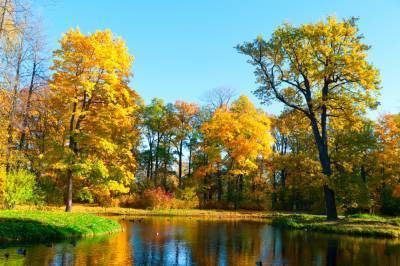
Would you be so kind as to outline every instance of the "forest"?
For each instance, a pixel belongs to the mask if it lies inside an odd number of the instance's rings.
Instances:
[[[40,206],[64,205],[67,212],[73,211],[73,202],[104,206],[161,209],[182,209],[267,210],[324,214],[330,219],[336,219],[339,214],[367,213],[371,214],[400,215],[400,114],[383,114],[373,120],[368,113],[378,107],[381,84],[379,71],[369,60],[370,46],[365,42],[356,18],[340,19],[328,17],[323,21],[296,26],[285,23],[275,29],[271,36],[257,38],[237,45],[235,53],[243,54],[243,64],[249,63],[253,67],[255,86],[249,89],[260,101],[253,103],[247,95],[239,95],[230,87],[205,88],[204,100],[197,102],[187,102],[183,98],[169,103],[156,97],[147,104],[130,84],[134,59],[123,39],[107,29],[85,34],[75,27],[63,34],[55,51],[48,51],[40,20],[35,17],[31,8],[13,1],[2,1],[0,17],[0,199],[2,207],[9,209],[25,204]],[[279,102],[284,110],[278,115],[268,111],[271,102]]]

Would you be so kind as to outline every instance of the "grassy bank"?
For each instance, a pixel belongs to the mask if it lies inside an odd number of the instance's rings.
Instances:
[[[76,204],[74,207],[74,212],[87,213],[105,216],[154,216],[183,217],[216,220],[228,220],[232,219],[239,220],[262,220],[266,222],[272,222],[273,225],[280,226],[285,228],[341,234],[365,236],[384,237],[394,238],[395,237],[400,237],[400,218],[376,216],[362,214],[343,217],[336,221],[327,221],[325,216],[319,215],[297,214],[280,213],[260,211],[238,211],[216,210],[186,209],[157,209],[153,210],[113,207],[109,208],[105,208],[94,205],[86,205]],[[52,211],[61,212],[63,207],[48,206],[45,210]],[[23,210],[28,210],[34,208],[29,206],[19,206],[18,209]]]
[[[272,224],[278,226],[286,228],[297,229],[330,233],[352,235],[395,238],[400,237],[400,218],[383,217],[379,216],[361,214],[348,216],[334,221],[326,221],[325,216],[309,215],[304,214],[298,215],[276,214],[272,219]]]
[[[44,241],[79,238],[103,234],[120,231],[121,227],[117,221],[89,214],[79,213],[73,213],[27,210],[4,210],[0,212],[0,242],[21,242]]]
[[[272,213],[263,211],[247,211],[241,210],[237,211],[221,210],[186,209],[138,209],[130,208],[112,207],[106,208],[95,205],[83,204],[75,204],[73,208],[73,212],[80,212],[93,214],[107,216],[166,216],[193,217],[213,219],[264,219],[272,217]],[[52,211],[62,211],[64,207],[47,206],[45,210]],[[28,206],[18,206],[16,209],[23,210],[35,209],[34,207]]]

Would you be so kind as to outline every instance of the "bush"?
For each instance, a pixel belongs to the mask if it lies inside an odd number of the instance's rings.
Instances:
[[[199,201],[194,189],[186,188],[177,192],[177,198],[171,193],[167,192],[160,187],[151,189],[146,189],[142,195],[133,194],[125,195],[121,195],[118,199],[119,206],[124,207],[138,208],[157,209],[182,209],[195,208],[199,206]]]
[[[138,207],[139,203],[138,205],[139,197],[135,194],[124,194],[126,195],[122,195],[118,198],[119,204],[118,206],[121,207],[129,207],[131,208]]]
[[[84,187],[78,191],[76,196],[79,200],[80,202],[89,203],[93,203],[94,201],[93,196],[91,192],[88,187]]]
[[[172,207],[172,201],[173,197],[172,194],[165,191],[160,187],[158,187],[154,189],[148,189],[144,191],[143,196],[143,204],[145,208],[158,209],[168,209]]]
[[[36,183],[36,179],[35,175],[25,170],[19,170],[7,174],[3,174],[3,190],[2,192],[3,196],[2,198],[4,207],[8,209],[14,208],[16,204],[32,203],[37,204],[41,202],[40,192],[37,187]]]

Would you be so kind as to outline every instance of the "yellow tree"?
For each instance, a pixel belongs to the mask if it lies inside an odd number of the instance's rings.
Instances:
[[[60,42],[61,48],[55,51],[52,69],[54,73],[49,83],[52,93],[52,103],[53,113],[58,115],[58,124],[63,124],[63,143],[58,143],[58,147],[53,149],[59,155],[52,158],[61,158],[53,166],[66,176],[67,182],[67,190],[66,211],[71,211],[73,194],[73,180],[78,179],[95,193],[105,196],[109,196],[114,192],[127,191],[127,186],[131,182],[136,165],[133,150],[137,143],[139,134],[135,128],[136,119],[134,114],[138,107],[139,101],[138,95],[128,87],[129,78],[131,74],[131,66],[133,59],[122,39],[113,37],[110,31],[98,31],[89,35],[84,35],[77,29],[65,33]]]
[[[287,107],[302,113],[308,118],[317,148],[322,171],[325,177],[323,188],[324,188],[326,211],[328,219],[337,219],[337,214],[334,191],[332,187],[332,170],[329,152],[329,122],[331,117],[341,117],[345,119],[356,112],[364,112],[366,108],[376,107],[376,100],[375,95],[379,89],[379,72],[367,61],[367,53],[370,47],[362,42],[362,37],[356,24],[356,19],[352,18],[347,20],[338,21],[333,17],[328,17],[326,22],[320,22],[313,24],[306,24],[296,27],[289,24],[285,24],[277,29],[272,35],[271,39],[266,41],[260,35],[255,41],[238,45],[237,49],[242,53],[250,57],[249,63],[256,67],[255,75],[260,86],[254,93],[265,103],[275,99]]]
[[[241,192],[243,185],[243,177],[251,174],[258,170],[259,166],[257,159],[261,157],[264,158],[268,157],[271,151],[271,145],[272,139],[269,133],[270,127],[270,121],[267,115],[262,111],[256,108],[246,96],[242,96],[229,107],[224,106],[216,110],[210,121],[203,124],[200,130],[204,136],[205,148],[206,153],[209,153],[209,157],[217,161],[209,161],[211,165],[220,161],[222,156],[228,170],[227,175],[235,178],[236,191]],[[235,197],[235,207],[238,207],[238,197]],[[213,171],[213,167],[207,167]]]

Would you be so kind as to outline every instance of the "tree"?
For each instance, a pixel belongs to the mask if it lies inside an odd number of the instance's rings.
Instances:
[[[373,153],[373,159],[371,164],[373,167],[371,175],[375,176],[375,200],[380,203],[380,208],[382,213],[393,215],[398,215],[400,212],[400,187],[399,183],[400,177],[400,114],[386,114],[379,118],[375,126],[375,137],[377,138],[378,148]]]
[[[367,60],[367,53],[370,47],[362,42],[362,38],[354,18],[338,21],[333,17],[328,17],[326,22],[320,22],[313,24],[306,24],[296,27],[289,24],[285,24],[277,29],[272,35],[271,39],[267,41],[260,36],[254,41],[237,46],[238,51],[250,57],[249,63],[256,67],[255,74],[260,87],[254,92],[264,103],[268,103],[272,100],[276,100],[288,107],[304,114],[308,119],[311,126],[323,174],[326,178],[323,186],[325,197],[327,219],[337,219],[337,214],[334,191],[330,185],[332,173],[329,151],[329,131],[328,133],[330,117],[339,117],[347,119],[356,113],[364,112],[368,108],[373,108],[377,104],[375,95],[379,89],[379,73]]]
[[[300,194],[304,191],[310,191],[310,185],[319,181],[311,180],[318,175],[319,166],[314,164],[316,159],[315,153],[316,149],[312,139],[312,133],[310,133],[310,126],[307,122],[307,118],[300,113],[290,110],[284,110],[280,115],[273,120],[272,135],[275,141],[273,148],[274,152],[269,161],[272,179],[272,206],[277,209],[291,210],[295,211],[306,205],[304,200]]]
[[[176,125],[176,132],[174,142],[176,146],[177,150],[178,158],[178,173],[179,187],[182,183],[182,176],[183,174],[182,169],[182,165],[183,153],[184,145],[193,129],[193,125],[195,116],[199,111],[198,105],[193,103],[188,103],[181,101],[176,101],[175,103],[176,117],[177,121]],[[189,157],[189,162],[191,159]]]
[[[57,144],[47,158],[61,158],[59,162],[53,162],[53,167],[65,174],[67,180],[66,211],[72,211],[73,185],[73,180],[78,179],[84,184],[91,187],[92,191],[98,195],[108,197],[114,192],[126,192],[129,184],[134,178],[133,174],[136,168],[136,163],[133,151],[137,144],[139,136],[135,126],[137,123],[135,113],[139,107],[139,97],[128,85],[133,57],[129,55],[127,48],[122,39],[113,37],[110,31],[98,31],[89,35],[84,35],[77,29],[65,33],[60,42],[61,48],[55,51],[52,69],[54,73],[49,83],[52,93],[51,100],[54,112],[59,115],[58,120],[63,126],[63,142]]]
[[[272,141],[270,134],[269,136],[270,121],[267,115],[263,112],[255,107],[246,96],[242,96],[229,107],[224,106],[216,110],[209,121],[204,123],[200,130],[204,136],[204,149],[208,159],[208,164],[198,170],[200,174],[206,176],[214,173],[220,171],[220,165],[224,164],[227,169],[227,175],[229,182],[234,184],[234,204],[237,209],[244,185],[244,177],[249,176],[260,168],[256,160],[261,157],[266,158],[269,156],[271,150],[270,145]],[[220,173],[216,173],[219,179],[221,177]]]
[[[167,122],[165,118],[166,106],[162,99],[154,98],[149,105],[143,107],[141,113],[142,118],[141,123],[142,132],[146,141],[147,149],[143,155],[146,155],[145,163],[147,168],[146,173],[147,179],[149,180],[153,179],[155,185],[157,185],[158,173],[160,160],[160,148],[161,140],[168,126]]]
[[[206,103],[211,109],[215,111],[217,109],[223,106],[228,106],[236,95],[236,93],[234,89],[229,87],[217,87],[206,92],[203,98]]]
[[[33,121],[32,117],[36,110],[33,108],[35,96],[34,94],[41,93],[39,91],[47,87],[48,75],[48,59],[45,53],[45,41],[40,23],[33,23],[33,31],[29,34],[27,42],[28,50],[26,63],[27,65],[28,76],[25,87],[23,90],[22,100],[23,106],[21,112],[22,112],[21,119],[21,131],[19,143],[19,150],[28,150],[31,125]]]

